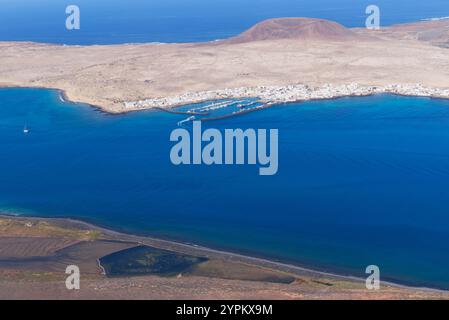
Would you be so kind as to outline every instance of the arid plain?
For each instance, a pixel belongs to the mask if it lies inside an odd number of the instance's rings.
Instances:
[[[394,84],[420,84],[427,87],[449,89],[449,20],[422,22],[414,24],[393,26],[379,30],[349,29],[331,21],[299,18],[286,18],[264,21],[235,38],[208,43],[172,44],[138,44],[95,46],[69,46],[45,44],[0,42],[0,86],[15,86],[56,88],[64,91],[68,99],[97,106],[108,112],[125,112],[134,108],[125,108],[125,102],[180,95],[205,91],[256,87],[261,86],[283,86],[301,84],[317,87],[327,84],[336,85],[347,85],[354,83],[364,86],[382,86]],[[202,99],[201,94],[185,102],[196,102]]]

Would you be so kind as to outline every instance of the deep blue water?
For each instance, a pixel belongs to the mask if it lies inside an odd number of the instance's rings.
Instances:
[[[126,231],[149,234],[277,259],[329,271],[362,276],[367,265],[376,264],[381,268],[382,278],[418,285],[449,288],[449,107],[449,101],[384,95],[284,105],[215,122],[203,123],[204,127],[229,128],[279,128],[279,173],[274,176],[259,176],[256,166],[173,166],[169,158],[169,134],[185,116],[146,111],[116,116],[105,114],[87,106],[61,103],[57,92],[37,89],[0,89],[0,207],[5,211],[44,215],[77,217]],[[30,130],[28,136],[23,133],[25,123]]]
[[[449,0],[375,0],[302,0],[156,0],[80,0],[72,1],[50,0],[0,0],[0,40],[16,40],[71,44],[105,44],[139,42],[175,42],[208,41],[233,36],[247,29],[256,23],[268,18],[297,16],[323,18],[337,21],[349,27],[357,27],[364,26],[366,17],[365,12],[366,7],[374,3],[381,8],[381,24],[385,26],[397,23],[415,21],[428,18],[449,16]],[[81,11],[81,29],[76,31],[66,31],[65,26],[66,15],[65,8],[72,3],[78,5]]]

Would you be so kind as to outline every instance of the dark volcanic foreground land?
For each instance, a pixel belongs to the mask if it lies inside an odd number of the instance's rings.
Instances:
[[[418,290],[387,285],[383,285],[380,291],[367,291],[363,282],[324,275],[309,271],[290,271],[250,258],[241,257],[202,248],[198,248],[161,240],[124,235],[70,220],[0,217],[0,299],[448,299],[449,294],[445,292]],[[189,270],[172,276],[163,276],[149,275],[134,277],[107,277],[98,263],[98,259],[111,253],[138,246],[144,244],[172,252],[206,257],[206,261]],[[65,286],[65,267],[73,264],[79,266],[81,273],[81,289],[77,291],[68,291]]]

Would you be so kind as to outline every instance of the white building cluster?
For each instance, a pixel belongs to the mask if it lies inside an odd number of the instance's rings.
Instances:
[[[148,99],[132,102],[125,102],[124,105],[127,110],[131,110],[153,108],[169,108],[177,106],[208,101],[235,98],[259,98],[261,102],[269,104],[293,102],[320,99],[328,99],[347,96],[365,96],[373,94],[386,93],[414,96],[425,96],[432,97],[449,98],[449,89],[428,88],[418,84],[396,84],[385,86],[361,86],[355,82],[347,85],[337,85],[327,84],[320,87],[312,87],[301,84],[282,86],[269,86],[247,87],[210,91],[196,92],[192,92],[181,95],[175,96]]]

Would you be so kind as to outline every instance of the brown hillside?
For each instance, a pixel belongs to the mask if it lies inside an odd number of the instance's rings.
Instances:
[[[317,39],[330,40],[345,40],[358,37],[356,33],[335,22],[321,19],[303,18],[281,18],[277,19],[270,19],[257,24],[243,33],[227,41],[233,43],[242,43],[256,41],[287,39],[300,39],[313,40]]]

